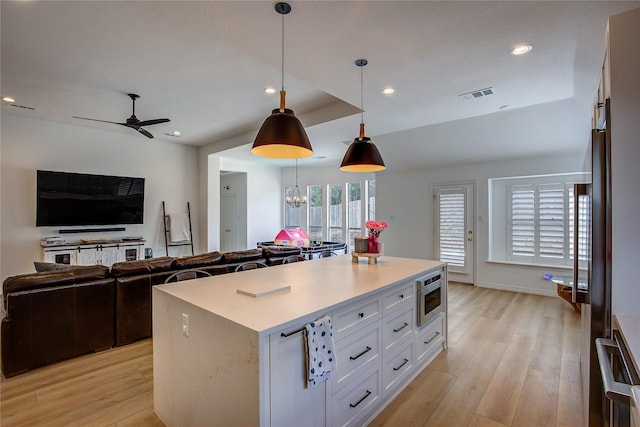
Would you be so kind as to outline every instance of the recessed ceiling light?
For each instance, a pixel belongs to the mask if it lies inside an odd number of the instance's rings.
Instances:
[[[395,93],[395,89],[391,87],[387,87],[383,89],[382,88],[382,93],[386,95],[389,95]]]
[[[517,55],[515,56],[523,55],[528,53],[532,50],[532,46],[530,45],[518,45],[513,48],[511,52],[512,55]]]
[[[170,133],[165,133],[166,136],[179,137],[181,136],[181,132],[179,131],[174,131]]]
[[[273,87],[269,86],[264,88],[264,92],[268,94],[274,94],[276,93],[276,89]]]
[[[2,98],[3,102],[10,103],[14,103],[16,102],[14,98],[6,96]]]

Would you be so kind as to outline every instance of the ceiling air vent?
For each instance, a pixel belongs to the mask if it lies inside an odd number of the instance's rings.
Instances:
[[[8,105],[12,107],[28,110],[35,110],[35,108],[33,107],[22,105],[17,104],[13,103],[9,103]]]
[[[480,98],[486,96],[492,95],[494,92],[493,88],[489,87],[490,88],[486,88],[466,93],[459,95],[459,97],[463,100],[470,100]]]

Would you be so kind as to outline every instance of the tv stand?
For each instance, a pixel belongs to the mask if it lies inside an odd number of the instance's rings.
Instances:
[[[143,259],[143,247],[146,241],[142,239],[136,240],[126,240],[126,238],[118,239],[101,239],[98,241],[94,239],[89,239],[66,242],[62,244],[51,244],[41,243],[42,251],[42,261],[49,262],[60,264],[77,265],[94,265],[98,264],[110,267],[114,263],[119,262]]]

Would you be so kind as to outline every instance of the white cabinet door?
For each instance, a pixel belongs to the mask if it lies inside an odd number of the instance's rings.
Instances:
[[[79,247],[77,250],[77,265],[94,265],[98,264],[98,246],[91,246],[89,247]]]
[[[110,266],[118,261],[119,253],[124,251],[117,246],[102,246],[99,252],[99,261],[101,265],[106,266]]]
[[[287,337],[282,337],[279,333],[275,333],[270,336],[270,363],[271,367],[270,374],[271,427],[286,427],[290,426],[325,427],[326,387],[326,381],[312,388],[306,388],[305,365],[305,352],[303,338],[303,333],[297,333]]]

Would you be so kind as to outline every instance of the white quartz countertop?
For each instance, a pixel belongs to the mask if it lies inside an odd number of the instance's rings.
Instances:
[[[614,315],[614,325],[622,334],[623,339],[632,356],[632,361],[637,372],[640,373],[640,316]]]
[[[258,332],[271,333],[273,329],[313,313],[324,314],[328,309],[357,297],[369,294],[395,284],[420,277],[424,272],[445,265],[439,261],[381,256],[376,264],[368,264],[365,258],[354,264],[349,254],[221,275],[156,286],[153,292],[165,292],[193,305]],[[291,288],[274,292],[258,298],[238,293],[238,289],[251,293],[266,293],[287,286]]]

